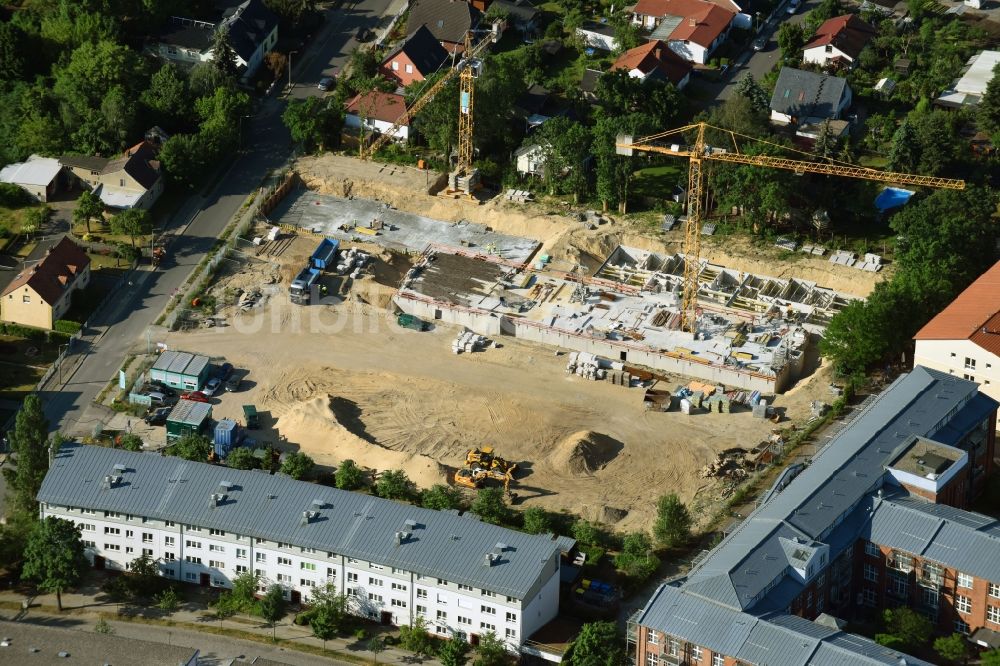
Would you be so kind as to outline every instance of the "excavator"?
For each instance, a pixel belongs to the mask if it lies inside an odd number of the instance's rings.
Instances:
[[[517,464],[506,460],[495,453],[492,447],[472,448],[467,452],[465,467],[458,469],[454,476],[455,485],[476,489],[482,487],[489,478],[503,483],[505,493],[510,496],[510,485],[514,478],[514,474],[518,468]]]

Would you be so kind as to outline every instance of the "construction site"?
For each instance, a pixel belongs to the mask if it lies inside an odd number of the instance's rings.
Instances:
[[[250,230],[204,292],[214,309],[196,308],[193,324],[165,335],[166,348],[189,350],[233,363],[241,374],[240,390],[213,395],[213,418],[243,421],[243,404],[256,405],[260,426],[251,433],[257,444],[310,454],[322,467],[334,468],[348,457],[374,473],[400,468],[422,489],[437,483],[507,486],[518,505],[563,510],[622,529],[646,526],[655,514],[656,488],[675,492],[704,518],[753,471],[767,464],[781,444],[774,420],[800,424],[813,417],[812,403],[830,399],[830,371],[815,359],[815,341],[828,317],[846,301],[866,295],[876,276],[808,257],[784,266],[760,251],[706,242],[700,262],[700,323],[697,335],[685,332],[676,322],[677,276],[683,264],[678,233],[653,235],[617,222],[582,225],[580,215],[501,200],[482,205],[428,195],[424,174],[414,169],[391,169],[334,155],[298,162],[299,188]],[[307,304],[292,301],[291,284],[324,244],[337,250],[328,267],[316,270],[315,298]],[[501,467],[469,464],[468,454],[491,449],[503,462]],[[799,383],[782,394],[797,373],[773,370],[784,346],[788,365],[801,369]],[[401,325],[398,314],[432,302],[439,305],[416,314],[417,326]],[[474,310],[475,322],[457,319]]]

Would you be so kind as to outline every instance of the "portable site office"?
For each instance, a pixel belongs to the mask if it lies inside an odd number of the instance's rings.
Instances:
[[[170,443],[189,434],[202,432],[212,413],[212,408],[211,404],[181,399],[175,406],[166,420],[166,428],[167,442]]]
[[[160,381],[171,387],[187,391],[193,391],[201,389],[208,377],[210,366],[209,358],[206,356],[178,351],[163,351],[150,371],[150,378],[155,381]]]

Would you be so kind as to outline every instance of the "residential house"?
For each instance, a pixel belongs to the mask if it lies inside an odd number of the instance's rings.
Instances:
[[[58,160],[37,155],[32,155],[24,162],[10,164],[0,169],[0,182],[16,185],[27,191],[40,202],[48,202],[58,190],[62,179],[62,168]]]
[[[842,113],[852,104],[852,92],[845,78],[810,72],[788,67],[781,68],[770,104],[770,118],[773,123],[802,125],[822,123],[825,119],[839,119]]]
[[[406,113],[405,99],[403,95],[378,91],[372,91],[357,95],[345,103],[345,127],[353,129],[360,129],[363,125],[366,132],[372,132],[385,133],[390,131],[395,123],[400,119],[404,119],[401,125],[394,132],[394,138],[404,142],[409,138],[409,120]]]
[[[945,107],[957,108],[979,104],[988,84],[992,80],[996,66],[1000,63],[1000,51],[983,51],[969,59],[959,78],[935,100],[935,104]]]
[[[678,55],[665,44],[657,39],[622,53],[611,66],[610,71],[621,70],[627,71],[630,77],[644,81],[655,78],[670,81],[679,90],[684,88],[689,81],[692,69],[691,64]]]
[[[712,54],[727,37],[731,29],[737,22],[737,12],[729,7],[704,0],[640,0],[633,9],[633,21],[651,32],[650,38],[664,42],[676,53],[689,62],[704,64],[708,62]]]
[[[618,46],[615,36],[615,29],[606,23],[588,22],[576,29],[576,35],[582,39],[586,47],[611,52],[616,50]]]
[[[448,54],[438,41],[425,26],[421,26],[399,46],[383,59],[381,69],[384,74],[404,87],[414,82],[422,81],[440,68],[448,58]]]
[[[158,158],[158,148],[150,141],[144,140],[129,149],[120,157],[113,159],[99,157],[66,155],[59,158],[60,164],[96,193],[107,207],[119,209],[139,208],[150,209],[162,192],[164,180]]]
[[[37,496],[42,519],[51,516],[70,521],[79,528],[86,558],[97,568],[121,571],[136,557],[147,553],[163,578],[205,587],[230,588],[238,575],[253,570],[268,584],[278,584],[291,603],[308,602],[315,590],[330,585],[347,599],[348,612],[385,624],[408,626],[421,617],[431,634],[445,639],[458,633],[474,645],[485,633],[492,633],[513,652],[559,612],[561,559],[576,545],[571,538],[527,534],[449,512],[432,510],[273,475],[166,457],[93,446],[65,445],[54,457]]]
[[[997,401],[982,393],[973,382],[917,366],[862,409],[785,487],[764,493],[753,512],[680,579],[662,586],[635,618],[635,664],[677,663],[749,666],[835,664],[896,666],[928,663],[844,631],[840,621],[902,605],[920,610],[941,634],[962,633],[993,647],[1000,632],[1000,521],[964,510],[983,491],[994,464]]]
[[[513,153],[514,157],[516,171],[521,175],[544,176],[545,152],[542,146],[538,144],[528,144],[518,149]]]
[[[552,110],[547,108],[550,97],[550,90],[539,84],[533,84],[513,102],[513,110],[517,116],[526,120],[529,128],[536,127],[542,124],[553,115]]]
[[[876,33],[874,28],[853,13],[829,19],[821,24],[803,51],[803,62],[825,66],[833,64],[839,64],[849,67],[854,65],[863,49]]]
[[[413,36],[422,26],[426,27],[434,37],[450,53],[459,53],[463,51],[467,33],[477,27],[483,13],[468,3],[461,0],[416,0],[411,4],[407,25],[408,38]]]
[[[914,363],[977,382],[982,392],[1000,401],[1000,261],[969,286],[915,335],[915,348]]]
[[[246,0],[225,13],[217,24],[183,17],[171,17],[167,26],[157,39],[155,53],[165,59],[186,64],[194,64],[211,61],[214,56],[212,45],[214,33],[218,30],[227,30],[244,82],[253,77],[266,55],[277,45],[279,18],[267,8],[262,0]]]
[[[84,251],[67,237],[63,237],[58,243],[48,250],[45,256],[37,264],[25,268],[7,286],[0,295],[0,320],[7,322],[49,330],[53,329],[54,325],[69,309],[74,292],[87,286],[90,279],[90,259]]]
[[[507,13],[506,26],[517,30],[523,37],[528,38],[534,36],[538,31],[538,20],[540,13],[530,0],[495,0],[491,5]]]

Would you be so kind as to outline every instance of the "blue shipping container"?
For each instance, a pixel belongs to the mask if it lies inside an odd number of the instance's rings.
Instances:
[[[336,261],[336,257],[339,246],[339,241],[335,239],[324,238],[312,255],[310,259],[310,266],[317,269],[326,270],[332,267]]]
[[[236,432],[237,426],[236,422],[230,419],[222,419],[217,423],[214,433],[214,448],[216,456],[220,458],[225,458],[236,442]]]

